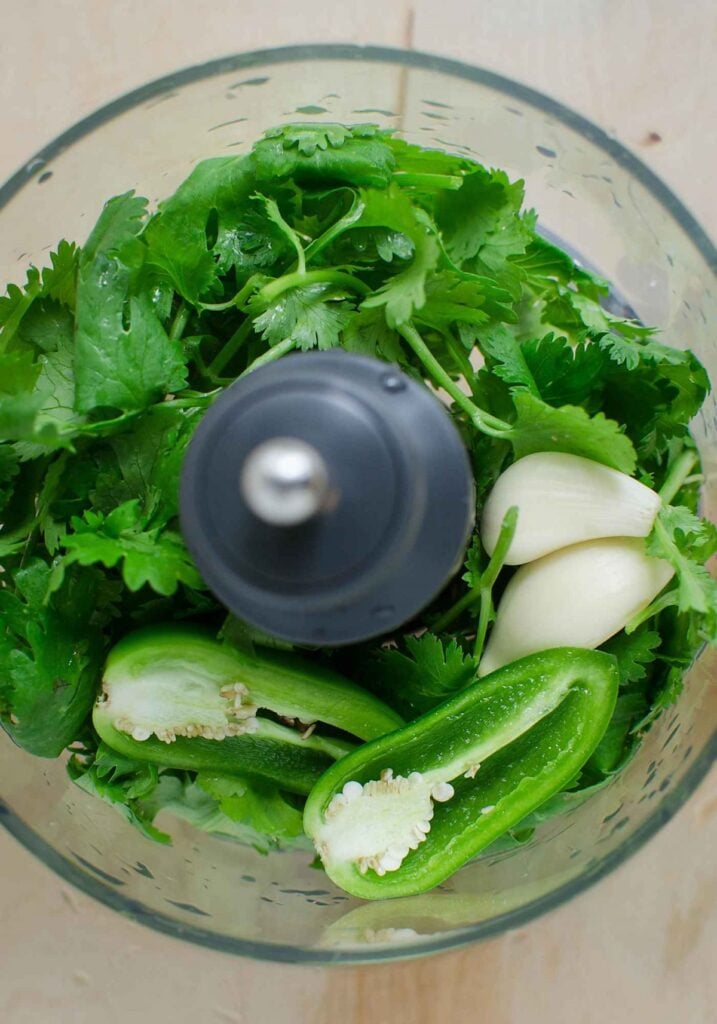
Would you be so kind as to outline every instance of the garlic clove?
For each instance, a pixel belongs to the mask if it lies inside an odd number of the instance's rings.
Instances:
[[[493,553],[504,517],[509,508],[516,505],[519,511],[516,531],[505,562],[510,565],[524,564],[558,549],[589,540],[608,537],[644,537],[650,532],[661,503],[660,498],[653,490],[627,475],[594,461],[566,453],[544,452],[526,456],[513,464],[499,477],[486,502],[481,523],[481,540],[489,555]]]
[[[620,630],[652,601],[674,575],[674,569],[666,561],[647,556],[643,540],[634,538],[613,538],[592,541],[563,548],[521,567],[510,580],[500,602],[495,623],[479,667],[479,675],[483,676],[515,660],[543,650],[567,646],[595,649]]]

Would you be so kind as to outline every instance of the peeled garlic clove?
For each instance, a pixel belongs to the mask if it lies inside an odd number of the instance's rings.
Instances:
[[[652,601],[674,575],[674,569],[667,561],[647,556],[643,540],[630,538],[600,539],[563,548],[521,567],[508,583],[499,606],[495,623],[479,667],[479,675],[483,676],[513,661],[539,651],[566,646],[596,648],[620,630]]]
[[[566,453],[547,452],[529,455],[512,464],[498,479],[486,502],[481,525],[481,539],[489,555],[493,553],[504,517],[509,508],[516,505],[519,511],[516,531],[505,564],[520,565],[567,546],[589,540],[607,537],[644,537],[650,532],[661,503],[655,492],[635,479],[594,461]]]

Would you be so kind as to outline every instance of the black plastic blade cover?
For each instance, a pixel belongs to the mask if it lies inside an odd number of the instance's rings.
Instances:
[[[232,613],[267,633],[302,645],[333,646],[358,642],[391,631],[412,618],[433,599],[460,566],[474,521],[474,486],[466,451],[447,411],[426,387],[384,362],[337,350],[288,356],[255,371],[229,387],[206,413],[189,446],[181,478],[181,526],[186,542],[208,587]],[[297,438],[316,449],[328,469],[331,500],[313,517],[297,526],[275,526],[255,516],[243,498],[240,482],[245,461],[257,446],[274,438]]]

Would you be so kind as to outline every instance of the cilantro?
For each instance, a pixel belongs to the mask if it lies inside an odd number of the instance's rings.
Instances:
[[[190,302],[196,302],[216,286],[218,273],[242,219],[243,203],[254,188],[248,158],[218,157],[200,163],[170,199],[160,204],[159,212],[149,223],[143,236],[148,246],[147,262],[163,270],[169,277],[178,293]],[[214,253],[208,250],[207,229],[213,212],[216,219]]]
[[[623,631],[605,644],[602,649],[616,657],[620,676],[620,691],[613,714],[606,731],[585,769],[586,777],[593,780],[613,773],[625,764],[636,748],[635,726],[645,715],[650,705],[648,694],[649,679],[653,673],[661,642],[660,634],[654,630],[643,628],[631,634]]]
[[[533,239],[533,233],[528,224],[519,218],[524,192],[522,181],[511,183],[503,171],[490,171],[480,168],[467,175],[459,191],[443,193],[436,202],[436,222],[443,236],[449,257],[460,264],[475,258],[479,264],[495,269],[511,254],[524,252],[527,244]]]
[[[653,692],[649,707],[637,723],[632,725],[631,732],[638,736],[646,730],[652,722],[656,720],[665,709],[675,703],[683,689],[683,679],[686,666],[681,665],[669,668],[665,674],[660,686]]]
[[[105,458],[96,478],[92,497],[93,505],[100,511],[111,512],[114,507],[137,498],[140,500],[141,517],[154,527],[163,526],[178,516],[179,484],[182,464],[188,443],[201,417],[201,411],[197,409],[179,409],[163,403],[154,407],[136,421],[132,429],[109,439],[107,445],[114,457],[105,450]]]
[[[147,584],[157,593],[167,596],[173,595],[181,582],[195,589],[202,588],[202,582],[179,535],[169,529],[147,528],[147,516],[142,514],[138,500],[134,499],[123,503],[106,516],[101,513],[87,510],[82,518],[74,517],[70,520],[73,531],[62,539],[66,554],[55,569],[53,587],[64,578],[65,568],[75,563],[82,565],[100,564],[111,569],[121,563],[122,576],[129,591],[136,591]]]
[[[110,407],[126,410],[142,408],[165,393],[181,388],[186,381],[184,361],[180,349],[166,334],[148,296],[129,296],[132,267],[123,257],[122,252],[142,228],[145,201],[128,194],[108,202],[80,258],[77,300],[77,326],[74,361],[76,389],[75,407],[80,412],[88,412],[97,407]]]
[[[8,286],[6,295],[0,298],[0,326],[3,330],[0,334],[0,350],[7,350],[24,317],[34,302],[42,293],[42,284],[40,274],[36,267],[32,266],[27,270],[26,281],[23,287],[12,284]]]
[[[385,140],[392,151],[396,162],[396,171],[400,173],[424,176],[428,174],[436,176],[451,177],[460,176],[466,172],[474,169],[475,165],[473,161],[465,157],[442,150],[425,148],[396,137],[388,136]]]
[[[279,842],[283,839],[290,839],[303,834],[302,812],[289,802],[275,786],[258,780],[251,780],[238,776],[225,776],[199,773],[196,780],[201,789],[217,801],[221,812],[233,821],[247,825],[260,836],[264,836],[271,842]]]
[[[45,562],[36,558],[13,574],[14,591],[0,589],[0,718],[5,729],[19,745],[38,756],[55,757],[74,740],[94,701],[102,647],[99,628],[107,612],[100,599],[99,576],[91,570],[74,569],[66,575],[56,593],[48,600],[51,570]]]
[[[314,348],[323,350],[338,346],[341,332],[350,322],[353,306],[342,297],[342,293],[330,284],[315,284],[293,289],[278,298],[254,319],[254,329],[272,346],[290,338],[296,347],[304,351]]]
[[[404,356],[400,341],[400,336],[388,325],[381,309],[359,310],[345,325],[343,336],[343,347],[348,351],[367,356],[381,358],[389,362],[404,362]]]
[[[631,733],[634,723],[643,717],[648,706],[647,697],[643,691],[632,690],[618,695],[612,717],[603,736],[588,762],[585,769],[588,777],[610,775],[624,765],[635,748],[636,742]]]
[[[482,546],[479,533],[475,533],[466,553],[464,565],[465,570],[461,578],[471,590],[477,590],[480,586],[480,581],[488,561],[487,556]]]
[[[472,656],[466,655],[455,640],[445,642],[430,632],[418,638],[407,635],[399,650],[381,650],[368,659],[357,677],[408,720],[418,717],[464,688],[476,678],[477,662]]]
[[[297,818],[301,824],[301,813],[284,799],[278,791],[269,786],[255,788],[255,782],[238,778],[198,775],[163,771],[159,776],[156,786],[147,796],[136,802],[132,809],[143,817],[135,825],[145,832],[144,822],[154,820],[161,811],[185,821],[195,828],[254,847],[259,853],[267,854],[273,849],[290,848],[311,849],[311,845],[304,835],[295,831]],[[260,794],[268,797],[269,801],[260,820],[265,831],[259,831],[252,825],[249,814],[242,816],[240,812],[241,798],[240,793],[245,795],[244,806],[250,811],[253,802],[261,816]],[[221,799],[215,798],[209,790],[215,788],[221,791]],[[227,806],[236,816],[226,813],[222,806]],[[230,791],[232,787],[236,795],[234,805]]]
[[[170,836],[156,828],[153,824],[156,811],[151,802],[160,785],[160,777],[155,766],[131,760],[113,751],[101,742],[96,751],[84,749],[73,754],[68,765],[68,772],[73,781],[83,790],[111,805],[147,838],[166,845],[171,843]]]
[[[517,459],[537,451],[562,451],[588,458],[612,467],[630,475],[634,472],[636,464],[635,451],[628,437],[622,432],[617,422],[607,419],[601,412],[591,418],[582,408],[575,406],[565,406],[555,409],[526,391],[519,391],[514,396],[516,419],[510,433],[510,437]]]
[[[598,345],[582,342],[572,345],[564,338],[548,333],[539,338],[529,340],[519,347],[538,393],[543,400],[552,406],[592,404],[592,396],[599,395],[604,381],[606,356]]]
[[[383,188],[388,185],[395,166],[395,157],[383,134],[373,125],[346,126],[327,124],[295,124],[266,131],[264,138],[255,144],[252,153],[253,168],[259,181],[284,179],[292,175],[300,183],[314,180],[346,182],[350,184]]]
[[[13,492],[14,481],[19,472],[19,459],[17,453],[8,445],[0,444],[0,518],[4,510],[8,505]]]
[[[621,632],[606,643],[602,649],[616,657],[620,674],[620,687],[627,687],[632,683],[641,682],[646,679],[648,672],[648,667],[654,662],[661,643],[661,637],[657,631],[650,629],[642,629],[631,634]]]
[[[415,309],[419,309],[424,305],[426,297],[425,289],[427,276],[437,266],[440,250],[430,218],[423,210],[415,206],[399,188],[393,185],[383,192],[372,190],[362,190],[363,211],[357,225],[389,228],[404,234],[413,244],[413,258],[409,266],[390,278],[362,303],[362,309],[385,307],[386,318],[390,327],[395,327],[408,321]]]
[[[69,308],[74,310],[76,295],[76,281],[79,259],[79,248],[74,244],[64,240],[59,243],[57,250],[50,254],[51,267],[44,269],[42,273],[43,293],[48,297]]]
[[[471,350],[477,337],[485,338],[485,333],[479,329],[497,318],[510,322],[516,317],[509,305],[511,296],[491,280],[474,275],[461,275],[448,269],[432,274],[426,283],[425,302],[416,311],[414,320],[446,333],[452,327],[457,327],[462,341]]]
[[[652,532],[648,538],[647,549],[649,554],[667,560],[675,570],[677,582],[677,608],[682,613],[697,612],[700,616],[700,632],[711,643],[717,643],[717,583],[703,563],[717,551],[717,529],[713,524],[698,518],[689,509],[679,506],[663,506],[659,513]]]
[[[524,388],[539,398],[541,393],[526,358],[525,350],[517,341],[513,333],[505,325],[499,325],[492,330],[480,333],[481,348],[486,358],[489,371],[508,385]]]
[[[245,277],[252,273],[266,270],[285,258],[290,251],[286,235],[280,228],[255,201],[250,199],[241,206],[235,222],[225,225],[215,241],[212,251],[216,257],[216,271],[220,274],[225,274],[233,268],[240,276]]]

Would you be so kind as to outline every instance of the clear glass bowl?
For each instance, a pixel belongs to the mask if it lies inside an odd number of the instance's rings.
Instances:
[[[202,157],[245,151],[266,127],[290,120],[375,122],[421,144],[465,152],[526,179],[528,202],[540,211],[542,226],[590,260],[646,322],[661,326],[667,343],[692,347],[717,381],[715,248],[677,198],[638,160],[599,128],[547,97],[495,74],[435,57],[399,51],[332,45],[288,48],[243,55],[192,68],[150,84],[105,107],[64,134],[33,159],[0,190],[0,281],[19,280],[28,262],[44,263],[48,249],[61,237],[83,240],[106,198],[132,188],[154,201],[170,193]],[[583,890],[632,854],[674,814],[705,775],[717,751],[717,688],[713,687],[717,654],[705,650],[688,675],[682,697],[653,726],[635,758],[613,784],[571,814],[547,822],[524,847],[474,861],[431,894],[378,904],[360,903],[334,888],[305,852],[277,853],[267,856],[171,822],[175,845],[166,849],[144,839],[110,809],[70,784],[61,763],[33,759],[0,736],[1,818],[7,829],[62,877],[117,910],[166,933],[229,952],[276,960],[310,962],[354,962],[414,956],[463,944],[522,924]],[[717,440],[714,396],[710,398],[694,425],[705,467],[704,513],[715,519]]]

